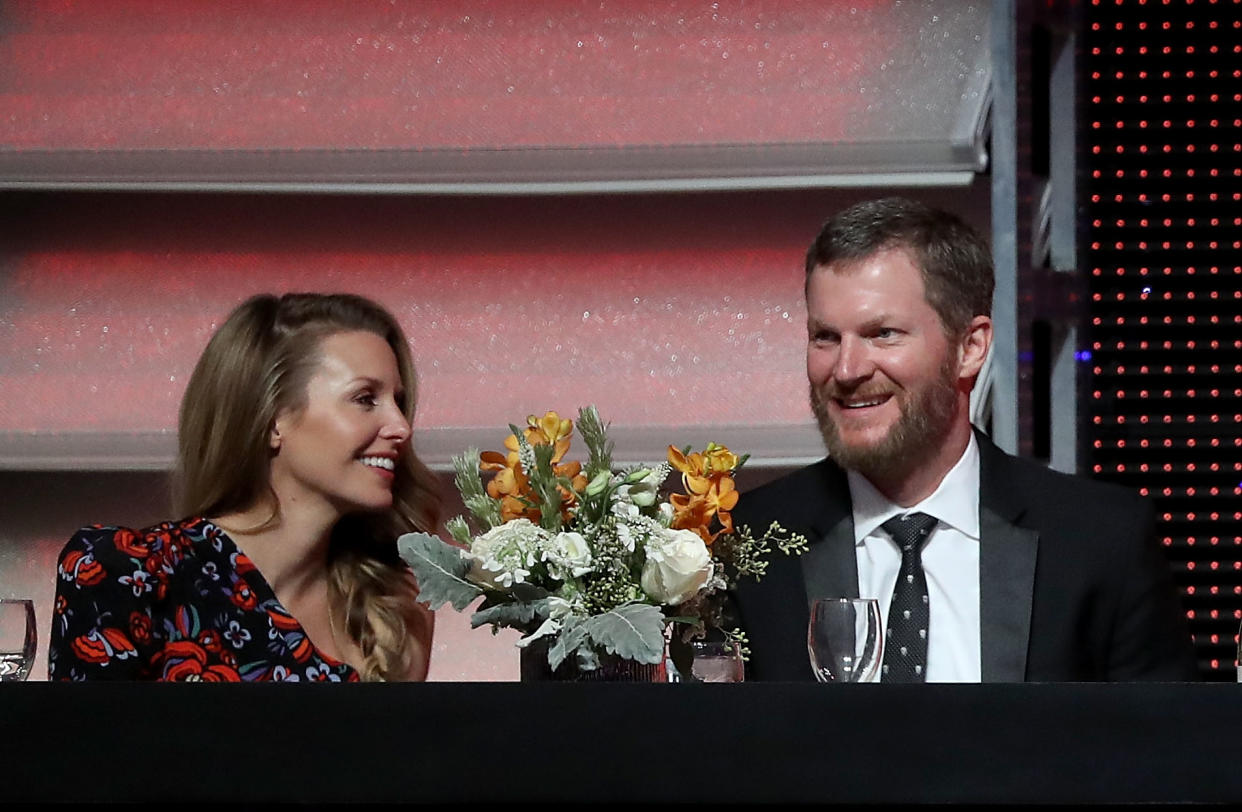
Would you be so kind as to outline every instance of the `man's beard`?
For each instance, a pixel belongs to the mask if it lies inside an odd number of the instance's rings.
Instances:
[[[956,369],[951,353],[941,366],[939,378],[914,394],[910,402],[900,403],[901,413],[897,421],[880,441],[872,445],[848,445],[843,440],[828,412],[828,403],[835,395],[852,393],[839,391],[830,381],[820,387],[810,385],[811,404],[830,457],[843,468],[857,471],[872,481],[890,481],[905,477],[932,456],[948,434],[955,418],[958,398]],[[893,392],[891,397],[898,398],[900,392]]]

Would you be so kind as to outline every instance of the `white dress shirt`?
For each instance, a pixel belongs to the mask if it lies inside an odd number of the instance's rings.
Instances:
[[[979,506],[979,448],[972,433],[967,449],[931,495],[908,509],[893,504],[864,477],[853,471],[847,472],[852,504],[860,597],[875,597],[879,602],[883,628],[887,628],[887,616],[901,561],[900,549],[880,526],[892,517],[920,511],[939,520],[921,552],[928,587],[929,619],[927,682],[981,682],[979,561],[980,537]]]

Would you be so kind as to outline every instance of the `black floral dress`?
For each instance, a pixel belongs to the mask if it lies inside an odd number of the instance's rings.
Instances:
[[[192,518],[135,531],[127,528],[94,526],[79,530],[60,554],[49,658],[49,679],[59,681],[104,680],[205,681],[359,681],[357,670],[322,653],[314,646],[298,621],[281,605],[262,575],[222,529],[202,518]]]

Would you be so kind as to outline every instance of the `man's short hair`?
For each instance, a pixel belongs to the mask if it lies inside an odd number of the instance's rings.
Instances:
[[[815,268],[830,265],[854,264],[884,250],[896,248],[906,251],[923,276],[927,301],[937,313],[946,332],[951,335],[962,335],[976,315],[990,315],[994,286],[994,275],[990,249],[978,232],[954,214],[906,198],[890,197],[858,203],[829,218],[808,250],[806,258],[807,282]]]

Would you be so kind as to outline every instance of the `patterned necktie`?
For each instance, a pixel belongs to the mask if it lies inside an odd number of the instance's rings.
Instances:
[[[881,525],[902,550],[901,565],[888,613],[881,682],[895,683],[924,682],[927,657],[927,638],[929,627],[929,610],[927,584],[921,561],[921,549],[938,521],[925,513],[914,513],[891,519]]]

